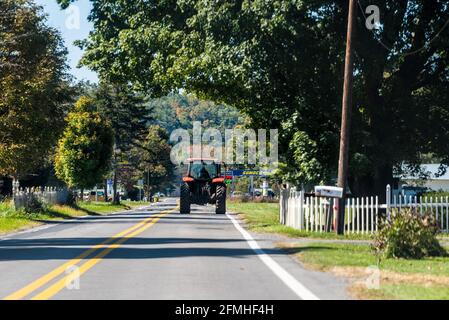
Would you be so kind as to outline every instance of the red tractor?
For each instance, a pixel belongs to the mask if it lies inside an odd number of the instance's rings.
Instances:
[[[188,168],[186,174],[183,178],[183,182],[181,186],[180,207],[180,214],[190,214],[191,208],[191,204],[201,205],[214,204],[216,209],[216,214],[226,214],[226,193],[227,189],[226,182],[226,177],[221,174],[222,164],[213,159],[187,159]]]

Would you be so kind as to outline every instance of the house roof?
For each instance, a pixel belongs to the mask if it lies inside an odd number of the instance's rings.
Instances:
[[[421,167],[422,171],[426,173],[429,177],[428,180],[449,180],[449,167],[446,171],[444,175],[440,176],[438,176],[440,166],[442,166],[439,164],[422,164]],[[407,173],[401,176],[402,181],[403,180],[415,180],[419,179],[419,177],[411,175],[410,173]]]

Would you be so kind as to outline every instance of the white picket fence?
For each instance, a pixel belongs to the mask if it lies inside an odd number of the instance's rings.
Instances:
[[[394,210],[400,210],[406,208],[414,208],[418,213],[430,212],[433,214],[438,222],[440,229],[445,233],[449,233],[449,197],[410,197],[398,196],[396,195],[391,197],[391,201],[390,203],[387,196],[387,212],[388,214]]]
[[[35,199],[42,203],[49,205],[58,204],[66,204],[68,200],[69,194],[68,190],[49,187],[43,189],[39,188],[24,188],[18,189],[13,191],[13,201],[14,205],[17,210],[24,208]]]
[[[387,204],[379,204],[379,196],[371,197],[349,198],[346,200],[345,233],[370,234],[374,233],[378,230],[379,220],[390,215],[392,211],[410,208],[415,208],[419,213],[428,212],[432,212],[435,216],[442,232],[449,233],[449,198],[437,197],[415,197],[391,196],[390,188],[387,186]],[[336,208],[333,204],[334,200],[330,198],[314,197],[306,197],[304,192],[293,189],[281,191],[280,204],[280,222],[285,225],[292,227],[299,230],[315,232],[329,232],[334,230],[334,218],[336,215]]]

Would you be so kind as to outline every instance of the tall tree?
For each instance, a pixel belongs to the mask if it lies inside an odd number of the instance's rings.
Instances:
[[[147,130],[148,124],[151,119],[151,109],[143,96],[136,93],[126,85],[117,85],[105,83],[101,83],[99,87],[93,92],[97,111],[110,121],[114,132],[113,179],[113,200],[114,204],[119,204],[119,198],[117,194],[118,173],[120,165],[119,159],[124,157],[133,147],[141,147],[140,141],[144,141]]]
[[[96,29],[82,45],[87,50],[83,63],[100,73],[101,77],[132,84],[137,88],[156,94],[181,88],[212,100],[234,105],[249,115],[255,127],[281,128],[281,149],[291,178],[299,183],[314,180],[330,180],[336,174],[344,54],[347,11],[346,2],[327,0],[305,1],[293,0],[253,1],[235,0],[213,1],[206,0],[134,1],[95,1],[91,18]],[[388,0],[378,3],[382,17],[380,29],[372,31],[366,28],[365,8],[373,1],[360,0],[355,34],[354,111],[350,163],[350,180],[353,191],[359,194],[384,194],[384,185],[392,180],[394,168],[400,168],[403,161],[415,170],[423,154],[432,153],[449,165],[449,132],[447,128],[449,109],[449,67],[449,6],[445,0]]]
[[[66,50],[59,34],[53,29],[46,25],[46,20],[41,8],[35,5],[32,1],[24,0],[1,0],[0,5],[0,154],[0,175],[5,175],[17,178],[25,175],[36,169],[46,159],[57,140],[64,126],[64,118],[71,95],[67,74],[66,57]]]
[[[146,188],[147,195],[150,196],[155,190],[168,186],[173,177],[175,167],[171,161],[170,157],[171,147],[168,142],[168,134],[164,129],[156,125],[152,125],[149,129],[146,137],[143,143],[144,149],[135,149],[134,153],[138,167],[143,174]]]
[[[62,137],[59,142],[57,153],[55,157],[55,168],[57,176],[66,183],[70,187],[76,187],[82,189],[87,188],[91,188],[104,179],[109,170],[110,161],[112,156],[113,140],[113,134],[112,127],[108,120],[103,117],[96,111],[89,111],[94,108],[92,99],[83,96],[78,101],[74,111],[69,114],[67,118],[67,126]]]

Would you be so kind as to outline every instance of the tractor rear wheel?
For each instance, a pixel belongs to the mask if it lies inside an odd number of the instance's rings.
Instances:
[[[180,206],[180,213],[183,214],[190,214],[191,208],[190,194],[189,185],[185,183],[186,184],[181,185],[181,189]]]
[[[216,189],[216,214],[226,214],[226,186],[224,185],[218,185]]]

